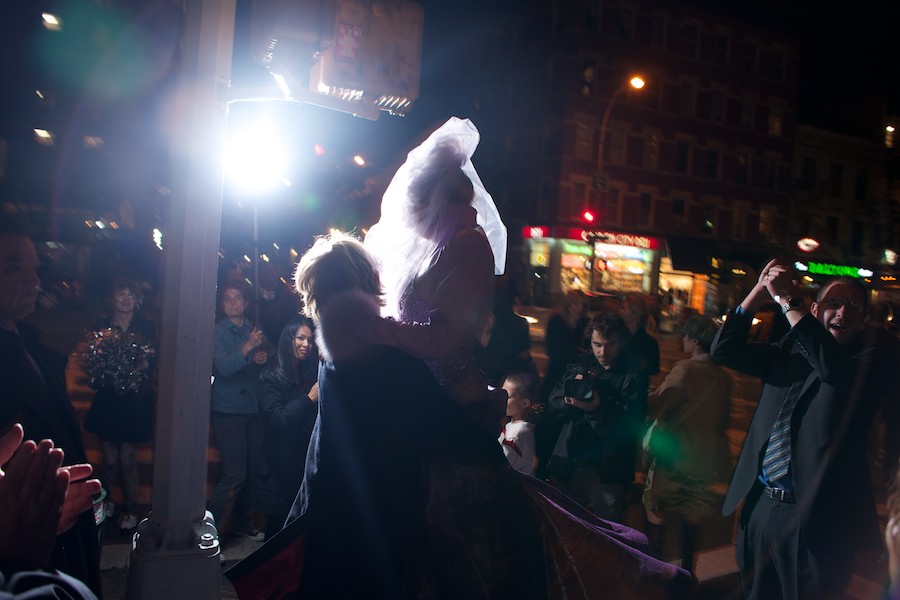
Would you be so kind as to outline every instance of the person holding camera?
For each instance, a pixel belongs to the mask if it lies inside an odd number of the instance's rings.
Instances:
[[[624,349],[630,333],[620,315],[613,313],[598,313],[588,324],[586,332],[592,352],[583,356],[573,363],[551,393],[548,402],[550,409],[563,424],[549,467],[552,482],[599,517],[620,523],[624,515],[626,486],[633,481],[641,428],[647,412],[648,377],[636,356]]]

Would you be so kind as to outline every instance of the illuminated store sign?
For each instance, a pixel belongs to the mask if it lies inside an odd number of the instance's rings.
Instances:
[[[613,245],[628,246],[652,250],[657,250],[660,246],[659,242],[655,237],[626,233],[597,230],[588,231],[580,228],[574,228],[535,226],[524,226],[521,231],[524,239],[536,239],[552,237],[577,240],[587,240],[589,235],[600,242]]]
[[[871,270],[858,267],[842,265],[837,265],[826,263],[819,263],[810,261],[806,269],[801,268],[802,263],[797,263],[797,267],[801,270],[805,270],[812,274],[831,276],[836,276],[853,277],[857,278],[862,277],[871,277],[873,273]]]

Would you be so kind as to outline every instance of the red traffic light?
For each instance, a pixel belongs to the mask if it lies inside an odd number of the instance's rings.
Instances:
[[[588,223],[593,223],[595,220],[595,216],[593,212],[589,210],[585,210],[582,215],[583,220]]]

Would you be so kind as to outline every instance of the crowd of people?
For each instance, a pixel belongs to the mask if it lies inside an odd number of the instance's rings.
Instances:
[[[684,358],[661,373],[659,345],[643,298],[629,294],[590,315],[584,294],[569,292],[546,324],[547,369],[541,374],[531,357],[528,325],[515,313],[516,287],[505,271],[506,229],[471,160],[479,139],[471,122],[453,118],[410,153],[383,196],[381,219],[362,240],[338,231],[318,239],[297,264],[292,310],[269,278],[253,290],[236,281],[219,282],[219,321],[214,332],[210,418],[223,469],[207,504],[219,531],[267,542],[227,572],[241,598],[687,598],[693,585],[704,527],[713,516],[740,511],[736,554],[744,598],[838,598],[861,563],[891,598],[900,597],[900,488],[891,496],[887,526],[880,526],[866,456],[869,429],[883,407],[897,404],[893,376],[900,361],[900,343],[892,333],[866,324],[868,291],[855,279],[832,279],[807,299],[790,264],[774,259],[761,268],[756,284],[722,324],[702,315],[687,316],[679,328]],[[0,348],[3,356],[0,413],[0,599],[39,588],[76,598],[100,598],[98,524],[118,512],[122,530],[133,529],[138,518],[135,448],[152,437],[157,335],[154,323],[141,313],[142,289],[131,280],[116,280],[110,292],[111,312],[91,326],[83,357],[95,394],[84,427],[102,440],[101,479],[92,478],[77,417],[65,392],[64,359],[43,346],[22,320],[34,310],[39,285],[35,247],[20,227],[0,229]],[[733,382],[726,367],[760,379],[763,388],[743,448],[733,463],[727,437]],[[788,333],[767,344],[748,339],[754,313],[771,301],[780,306]],[[630,491],[640,471],[645,474],[640,526],[625,526]],[[121,487],[123,503],[96,503],[102,488]],[[673,558],[665,543],[676,522],[680,548]]]

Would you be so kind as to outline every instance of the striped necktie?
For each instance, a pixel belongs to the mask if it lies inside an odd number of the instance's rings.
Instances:
[[[799,397],[798,390],[799,384],[795,381],[789,389],[785,397],[780,413],[773,426],[763,458],[762,465],[766,479],[772,484],[788,474],[791,456],[791,419],[792,413]]]

